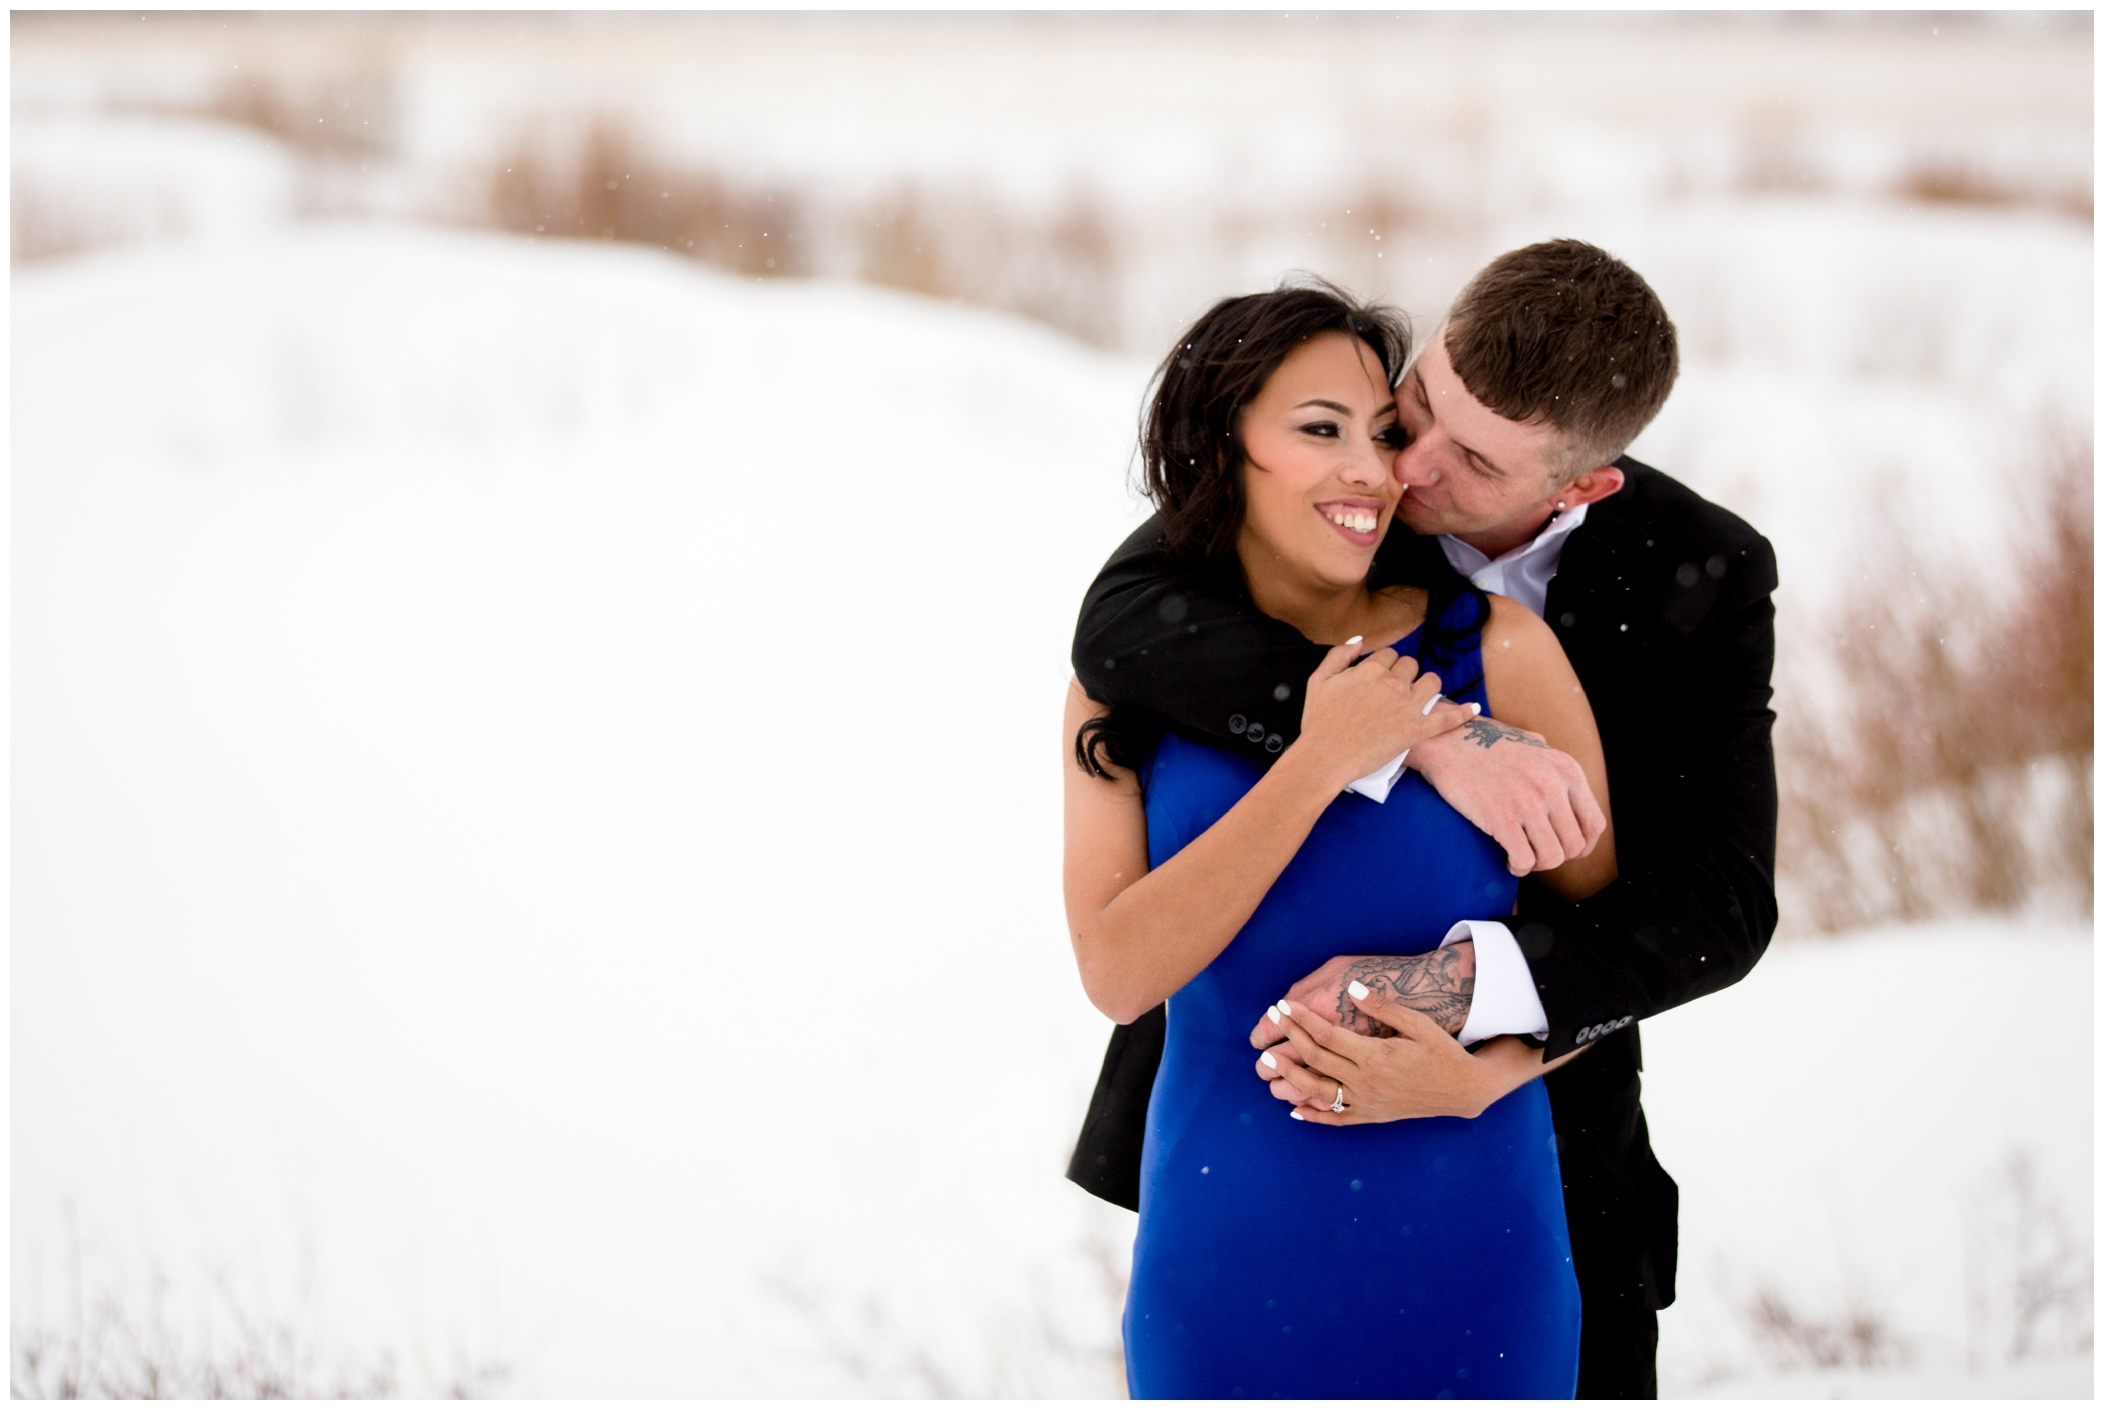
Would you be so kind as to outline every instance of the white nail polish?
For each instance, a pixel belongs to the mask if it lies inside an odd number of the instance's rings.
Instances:
[[[1420,714],[1427,717],[1444,699],[1443,695],[1436,695],[1427,701]]]
[[[1363,636],[1356,635],[1347,639],[1344,645],[1355,645],[1363,642]]]
[[[1287,1001],[1282,1000],[1277,1003],[1277,1009],[1284,1015],[1291,1016],[1292,1011]]]
[[[1269,1068],[1276,1069],[1278,1065],[1276,1058],[1268,1051],[1261,1055],[1260,1061]]]
[[[1277,1006],[1275,1005],[1267,1009],[1267,1016],[1272,1023],[1276,1024],[1279,1022],[1281,1015]]]
[[[1295,1108],[1289,1112],[1290,1117],[1297,1121],[1306,1120],[1299,1109]]]
[[[1353,980],[1347,986],[1347,991],[1354,1000],[1363,1000],[1369,997],[1370,990],[1359,981]]]
[[[1469,711],[1472,716],[1476,716],[1481,714],[1481,705],[1473,702],[1469,704]]]

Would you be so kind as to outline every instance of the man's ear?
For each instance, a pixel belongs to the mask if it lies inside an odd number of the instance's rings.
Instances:
[[[1579,476],[1555,495],[1559,508],[1573,508],[1611,496],[1622,488],[1626,478],[1624,472],[1612,465],[1596,467]]]

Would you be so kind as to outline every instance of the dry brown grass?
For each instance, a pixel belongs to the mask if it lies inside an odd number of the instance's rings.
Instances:
[[[748,277],[781,277],[829,273],[1031,317],[1100,346],[1114,345],[1119,334],[1117,241],[1099,204],[1079,193],[1049,213],[1017,214],[975,191],[898,184],[866,199],[823,201],[785,186],[756,183],[655,156],[619,118],[602,116],[587,123],[574,143],[544,131],[520,138],[487,181],[486,220],[499,228],[534,235],[637,243],[688,256]]]
[[[226,79],[202,110],[207,117],[251,127],[285,141],[304,154],[324,158],[361,157],[388,150],[393,146],[400,112],[391,69],[378,61],[298,75],[272,76],[258,70]]]
[[[1743,1315],[1766,1359],[1777,1369],[1785,1371],[1850,1367],[1873,1368],[1905,1364],[1913,1358],[1910,1344],[1895,1331],[1886,1315],[1858,1300],[1851,1300],[1838,1313],[1822,1314],[1806,1310],[1775,1289],[1764,1287],[1744,1306]]]
[[[803,203],[784,190],[736,183],[652,157],[617,121],[602,119],[589,123],[571,152],[544,140],[521,140],[490,179],[487,205],[490,221],[501,228],[529,234],[638,243],[699,259],[738,273],[763,277],[809,273],[809,219]]]
[[[2086,441],[2063,443],[2033,485],[2033,511],[2016,554],[2021,592],[2000,599],[1964,572],[1933,571],[1902,543],[1886,538],[1865,552],[1880,568],[1868,578],[1897,585],[1883,600],[1856,600],[1800,664],[1824,665],[1846,684],[1841,703],[1825,710],[1799,708],[1780,712],[1777,737],[1782,806],[1778,869],[1792,925],[1822,931],[1971,910],[2008,911],[2047,897],[2089,906],[2092,895],[2093,530],[2090,446]],[[1789,688],[1784,697],[1804,701],[1815,692]]]
[[[798,1319],[815,1355],[836,1370],[860,1398],[982,1399],[1125,1398],[1126,1375],[1119,1321],[1125,1300],[1129,1266],[1129,1223],[1114,1216],[1095,1220],[1056,1264],[1040,1263],[1020,1273],[1015,1299],[980,1306],[969,1329],[946,1326],[938,1336],[895,1291],[868,1290],[858,1294],[802,1268],[800,1260],[783,1262],[761,1279],[761,1292]],[[993,1354],[985,1359],[970,1354],[974,1343]]]
[[[68,255],[108,245],[179,234],[183,227],[179,210],[153,209],[145,219],[119,217],[28,173],[17,171],[10,187],[11,263],[23,263]]]
[[[404,1394],[399,1364],[406,1359],[426,1394],[464,1400],[502,1394],[516,1373],[508,1360],[471,1355],[456,1342],[448,1366],[437,1366],[419,1337],[405,1358],[389,1348],[368,1352],[336,1345],[317,1334],[315,1269],[305,1262],[290,1300],[272,1296],[264,1279],[238,1278],[226,1267],[201,1270],[202,1278],[178,1289],[157,1261],[148,1264],[143,1288],[106,1249],[90,1246],[70,1205],[64,1212],[65,1240],[57,1316],[43,1316],[42,1299],[16,1300],[11,1309],[10,1395],[17,1399],[380,1399]]]
[[[2086,187],[2044,187],[2020,184],[1959,163],[1945,161],[1921,164],[1906,173],[1896,184],[1893,192],[1902,199],[1940,205],[2043,208],[2087,221],[2093,221],[2093,191]]]
[[[1117,242],[1106,215],[1092,199],[1076,194],[1051,211],[1036,215],[1017,215],[967,191],[934,192],[901,186],[847,216],[842,225],[854,245],[857,275],[870,282],[993,308],[1041,321],[1098,346],[1115,346],[1119,335]]]
[[[2092,1351],[2094,1343],[2093,1244],[2089,1229],[2078,1227],[2043,1181],[2030,1154],[2019,1149],[2008,1155],[1989,1181],[1975,1193],[1966,1212],[1966,1259],[1968,1360],[1975,1367]]]

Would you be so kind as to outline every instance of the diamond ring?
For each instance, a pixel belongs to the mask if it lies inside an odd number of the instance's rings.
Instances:
[[[1344,1088],[1339,1084],[1336,1096],[1329,1108],[1332,1112],[1341,1114],[1348,1108],[1344,1100]]]

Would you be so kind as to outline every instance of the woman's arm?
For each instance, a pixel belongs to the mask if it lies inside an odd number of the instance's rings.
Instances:
[[[1482,633],[1482,658],[1489,717],[1468,722],[1461,737],[1487,749],[1505,740],[1525,741],[1519,730],[1538,737],[1535,741],[1568,754],[1578,762],[1608,823],[1591,852],[1537,876],[1537,880],[1566,902],[1584,899],[1608,885],[1617,875],[1615,840],[1604,755],[1589,701],[1559,642],[1542,620],[1512,600],[1492,594],[1490,617]]]
[[[1299,687],[1323,652],[1290,626],[1257,610],[1238,586],[1181,568],[1163,546],[1160,517],[1149,519],[1112,555],[1088,590],[1077,622],[1071,657],[1077,677],[1092,699],[1146,710],[1188,737],[1240,754],[1267,769],[1277,759],[1258,741],[1226,732],[1231,718],[1262,719],[1290,745],[1300,732]],[[1458,734],[1412,755],[1411,765],[1445,800],[1507,850],[1509,868],[1518,876],[1550,867],[1588,848],[1600,822],[1576,797],[1577,782],[1564,755],[1508,745],[1490,749],[1460,746]],[[1421,538],[1397,524],[1376,551],[1384,581],[1423,583],[1449,571],[1435,538]],[[1291,683],[1282,705],[1275,691],[1280,683]]]
[[[1323,812],[1345,786],[1421,740],[1473,718],[1465,708],[1448,703],[1425,713],[1439,689],[1439,679],[1385,648],[1351,666],[1356,643],[1332,649],[1309,681],[1301,736],[1228,813],[1162,867],[1148,871],[1144,806],[1136,780],[1119,770],[1108,780],[1086,774],[1072,754],[1077,731],[1103,708],[1070,683],[1063,727],[1065,754],[1065,895],[1070,931],[1085,990],[1101,1012],[1127,1024],[1174,993],[1211,962],[1241,929]]]

